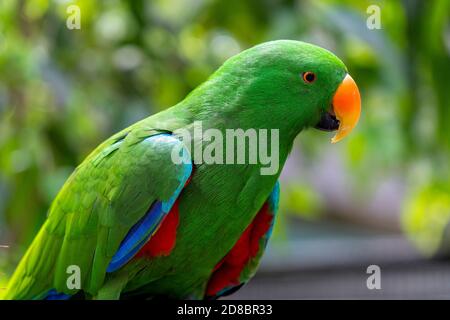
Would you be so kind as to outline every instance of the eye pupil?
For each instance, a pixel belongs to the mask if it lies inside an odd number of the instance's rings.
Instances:
[[[314,73],[312,72],[305,72],[303,75],[303,80],[307,83],[311,83],[315,81],[316,79],[316,77]]]

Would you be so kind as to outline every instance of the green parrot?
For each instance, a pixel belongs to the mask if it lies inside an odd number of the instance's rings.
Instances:
[[[235,292],[254,275],[271,233],[277,210],[279,194],[278,178],[296,137],[302,130],[310,127],[337,132],[331,142],[338,142],[354,128],[359,119],[361,104],[358,88],[342,62],[329,51],[307,43],[288,40],[279,40],[260,44],[230,58],[207,80],[176,105],[136,123],[116,134],[98,146],[74,171],[62,187],[49,209],[47,218],[10,279],[3,299],[146,299],[160,297],[180,299],[215,299]],[[278,154],[275,172],[261,173],[266,164],[259,160],[254,163],[236,161],[207,163],[198,160],[193,153],[206,152],[213,139],[194,133],[200,122],[203,130],[212,129],[226,137],[228,130],[267,130],[278,134],[271,137],[268,150]],[[221,147],[225,153],[242,150],[226,138]],[[185,138],[187,132],[192,134],[190,140]],[[250,157],[250,150],[244,150],[246,156]]]

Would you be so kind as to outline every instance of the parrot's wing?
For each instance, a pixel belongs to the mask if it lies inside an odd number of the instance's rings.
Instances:
[[[209,280],[205,295],[205,299],[215,299],[232,294],[238,290],[253,277],[256,272],[270,237],[278,208],[279,200],[279,182],[276,183],[270,195],[252,222],[247,228],[235,245],[216,267]]]
[[[48,297],[54,298],[56,293],[75,294],[80,287],[89,294],[96,294],[103,283],[107,271],[115,271],[128,261],[155,231],[164,217],[168,213],[192,172],[192,163],[189,153],[180,140],[166,133],[141,129],[135,129],[122,136],[100,146],[101,150],[94,151],[75,171],[67,181],[52,204],[46,221],[20,263],[9,283],[5,298],[16,299],[40,299]],[[75,278],[71,278],[78,271],[81,280],[78,284]]]

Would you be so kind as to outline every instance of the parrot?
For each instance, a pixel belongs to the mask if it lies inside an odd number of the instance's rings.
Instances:
[[[342,61],[330,51],[315,45],[295,40],[275,40],[257,44],[229,58],[213,74],[175,105],[135,123],[104,141],[79,164],[68,178],[49,207],[46,219],[9,280],[3,299],[61,300],[76,299],[100,300],[137,299],[216,299],[235,293],[255,275],[271,235],[276,218],[280,193],[278,180],[284,164],[293,146],[294,140],[301,131],[311,128],[335,133],[331,143],[339,142],[352,131],[361,116],[361,99],[358,87]],[[262,163],[204,163],[196,160],[179,133],[181,129],[192,133],[199,121],[204,129],[214,129],[225,136],[228,129],[278,130],[278,169],[272,174],[261,174]],[[190,142],[202,151],[211,143],[204,136],[193,134]],[[174,161],[174,149],[180,161]],[[222,149],[227,150],[226,140]]]

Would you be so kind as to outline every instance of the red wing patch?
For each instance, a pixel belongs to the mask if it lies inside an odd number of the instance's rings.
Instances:
[[[179,222],[179,218],[178,199],[177,199],[170,211],[162,221],[160,226],[156,232],[149,240],[139,251],[135,257],[140,257],[145,256],[149,257],[168,256],[175,246],[176,240],[176,233],[178,226]],[[187,180],[184,186],[186,187],[190,182],[193,176],[195,168],[193,166],[191,174]]]
[[[260,239],[267,233],[271,226],[273,216],[270,212],[268,203],[266,202],[256,216],[252,222],[245,230],[234,246],[230,251],[215,267],[212,275],[207,285],[206,296],[214,296],[224,289],[230,287],[235,286],[240,284],[240,274],[250,260],[256,256],[259,250],[260,243]]]
[[[176,233],[179,222],[178,199],[174,204],[170,211],[164,218],[160,226],[156,232],[149,240],[140,250],[135,257],[140,257],[144,256],[151,257],[166,256],[170,254],[174,247],[176,242]]]

